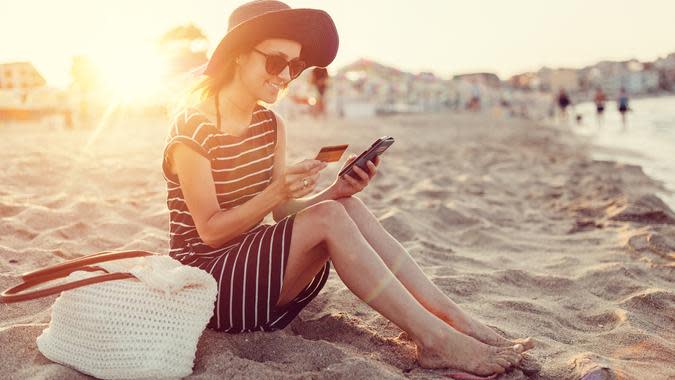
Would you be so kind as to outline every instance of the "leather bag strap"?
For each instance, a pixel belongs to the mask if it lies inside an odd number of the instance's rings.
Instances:
[[[11,303],[32,300],[88,285],[109,281],[134,278],[131,273],[106,273],[101,275],[26,292],[27,290],[44,283],[64,277],[75,271],[105,271],[105,269],[91,264],[125,259],[157,255],[151,252],[131,250],[133,251],[104,251],[74,259],[55,265],[22,274],[22,283],[6,290],[0,295],[0,303]]]

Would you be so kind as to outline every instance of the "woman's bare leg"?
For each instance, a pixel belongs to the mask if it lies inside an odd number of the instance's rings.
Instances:
[[[302,272],[309,272],[310,266],[316,266],[317,259],[309,254],[318,252],[313,248],[321,243],[325,243],[334,268],[347,287],[356,295],[377,311],[409,334],[417,346],[419,363],[424,367],[431,368],[452,367],[479,374],[501,373],[520,359],[521,345],[506,348],[487,345],[456,331],[423,307],[399,281],[373,249],[340,203],[333,201],[323,201],[300,211],[295,218],[290,249],[282,293],[288,293],[286,278],[299,278]],[[291,299],[296,295],[287,295]]]
[[[314,278],[324,266],[326,262],[330,257],[325,243],[322,242],[309,250],[306,254],[308,260],[302,263],[306,265],[305,269],[295,268],[289,270],[288,263],[287,265],[282,288],[277,306],[284,305],[289,302],[301,292]]]
[[[353,196],[336,200],[343,205],[367,241],[380,256],[389,268],[414,297],[429,311],[461,332],[471,336],[485,343],[498,346],[506,346],[520,343],[527,349],[533,348],[534,343],[530,338],[524,339],[509,340],[501,336],[491,329],[465,312],[429,279],[402,245],[392,236],[385,229],[367,207],[359,198]]]

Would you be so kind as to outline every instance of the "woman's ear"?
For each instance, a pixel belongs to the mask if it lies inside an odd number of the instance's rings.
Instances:
[[[247,53],[243,52],[239,52],[236,57],[235,60],[235,64],[240,65],[245,63],[247,58]]]
[[[238,65],[243,65],[247,62],[250,55],[248,52],[245,52],[237,54],[237,58],[234,59],[234,63]]]

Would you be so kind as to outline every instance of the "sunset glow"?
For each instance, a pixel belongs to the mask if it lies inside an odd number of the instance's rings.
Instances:
[[[409,12],[412,8],[407,2],[369,1],[359,3],[358,8],[350,2],[336,1],[288,0],[291,7],[316,7],[324,9],[332,15],[340,33],[340,49],[332,67],[342,66],[362,57],[369,58],[410,71],[432,71],[443,77],[469,71],[492,71],[503,77],[540,67],[580,66],[606,59],[630,59],[651,60],[675,50],[671,35],[675,35],[675,25],[669,17],[675,12],[675,2],[647,1],[637,5],[629,1],[609,1],[552,3],[530,0],[513,3],[500,1],[468,2],[425,1],[415,5],[420,12]],[[147,58],[126,60],[139,52],[149,52],[158,37],[173,27],[193,23],[205,32],[210,53],[227,28],[227,16],[240,2],[221,2],[210,0],[187,2],[132,1],[96,2],[69,0],[54,2],[27,0],[2,6],[3,21],[0,25],[0,34],[13,38],[3,38],[0,61],[30,60],[52,85],[68,85],[70,56],[86,55],[97,61],[111,59],[113,63],[105,63],[106,76],[126,81],[131,78],[110,67],[119,65],[127,70],[148,62]],[[387,15],[376,20],[371,17],[384,9]],[[120,88],[146,86],[129,83]]]
[[[139,49],[124,56],[119,56],[112,53],[104,53],[98,58],[93,60],[100,70],[102,78],[101,78],[107,88],[111,90],[115,95],[121,97],[123,101],[146,98],[158,92],[161,88],[163,76],[166,74],[166,64],[158,54],[152,52],[151,49]]]

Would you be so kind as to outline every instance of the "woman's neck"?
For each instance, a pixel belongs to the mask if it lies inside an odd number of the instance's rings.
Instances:
[[[218,94],[218,99],[221,118],[233,121],[237,124],[240,122],[248,122],[257,104],[257,100],[248,94],[248,92],[243,89],[237,88],[236,84],[232,84],[221,89]]]
[[[222,88],[216,96],[210,97],[201,103],[198,107],[202,112],[206,114],[213,120],[214,124],[219,125],[221,130],[230,133],[237,134],[248,126],[253,112],[257,104],[257,99],[248,95],[248,92],[230,85]],[[218,119],[218,113],[220,113],[220,122]],[[216,99],[218,102],[218,107],[216,107]]]

